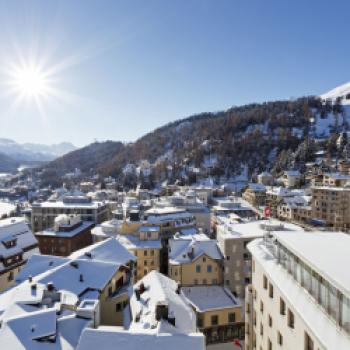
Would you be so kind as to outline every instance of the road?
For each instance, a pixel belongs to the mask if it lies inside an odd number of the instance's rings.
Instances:
[[[241,348],[237,346],[233,345],[233,342],[226,343],[222,343],[213,345],[209,345],[207,346],[207,350],[243,350],[244,348],[244,343],[245,342],[241,341],[242,346]]]

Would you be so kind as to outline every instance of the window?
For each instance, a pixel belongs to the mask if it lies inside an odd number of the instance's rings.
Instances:
[[[228,318],[229,323],[234,323],[236,321],[235,317],[235,313],[229,313]]]
[[[245,279],[245,283],[246,285],[250,283],[250,278],[248,277],[246,278]]]
[[[272,350],[272,343],[270,339],[268,339],[268,345],[267,349],[270,350]]]
[[[283,299],[281,297],[280,299],[280,313],[281,315],[285,315],[286,313],[286,305]]]
[[[148,254],[147,250],[144,250],[144,256],[147,256]]]
[[[294,316],[293,312],[289,309],[288,310],[288,325],[289,327],[294,329]]]
[[[228,254],[226,257],[227,260],[230,260],[230,256]]]
[[[197,285],[198,285],[198,279],[194,279],[194,284]]]
[[[282,346],[283,344],[283,337],[281,333],[279,331],[277,334],[277,340],[278,344]]]
[[[272,318],[270,314],[268,317],[268,321],[269,327],[272,327]]]
[[[203,257],[203,262],[206,262],[206,257]]]
[[[262,314],[264,310],[264,305],[262,301],[260,301],[260,310]]]
[[[310,336],[305,332],[305,344],[304,349],[307,350],[313,350],[314,348],[314,343]]]
[[[204,285],[207,284],[207,280],[205,279],[203,279],[203,283]]]
[[[14,274],[12,270],[8,275],[7,280],[8,278],[9,283],[10,282],[14,280]]]
[[[264,274],[263,279],[263,288],[266,289],[267,289],[268,281],[267,283],[267,278]]]
[[[144,262],[144,266],[147,266],[148,265],[148,261],[146,259]]]
[[[207,265],[207,272],[210,273],[212,272],[212,266],[211,265]]]
[[[120,312],[122,309],[122,304],[121,303],[117,303],[116,306],[116,312]]]
[[[211,325],[218,325],[218,316],[217,315],[213,315],[212,317],[211,315]]]
[[[150,252],[152,257],[153,255],[154,257],[154,250],[152,250]]]
[[[269,297],[272,298],[273,298],[273,286],[270,282],[269,287]]]
[[[201,266],[200,265],[196,265],[196,273],[200,273],[201,271]]]
[[[260,335],[263,336],[263,326],[261,322],[260,325]]]
[[[198,328],[202,328],[203,326],[203,319],[200,317],[198,317],[197,320],[197,324]]]

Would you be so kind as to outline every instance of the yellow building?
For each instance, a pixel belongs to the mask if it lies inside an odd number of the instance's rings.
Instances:
[[[241,304],[228,289],[221,286],[195,286],[191,287],[183,287],[180,292],[186,297],[196,313],[197,317],[197,326],[201,332],[205,334],[207,344],[214,343],[220,343],[230,341],[237,339],[244,339],[244,317]]]
[[[0,220],[0,292],[8,288],[14,284],[17,275],[30,257],[34,254],[39,254],[38,243],[35,237],[24,220],[24,218],[18,217],[14,217]]]
[[[127,249],[136,256],[137,260],[135,271],[135,281],[137,281],[144,277],[148,272],[155,270],[159,271],[161,262],[160,259],[160,252],[162,247],[160,238],[159,237],[159,227],[153,226],[142,226],[137,233],[133,234],[122,234],[117,236],[118,241]]]
[[[182,286],[203,285],[217,285],[223,283],[223,272],[222,267],[223,261],[223,257],[217,244],[216,240],[212,240],[203,234],[196,234],[198,235],[185,236],[175,235],[173,239],[169,240],[169,260],[168,273],[170,277]]]

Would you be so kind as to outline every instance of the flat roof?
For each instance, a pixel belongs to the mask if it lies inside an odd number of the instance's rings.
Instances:
[[[227,288],[220,286],[213,285],[211,286],[199,286],[185,287],[181,288],[182,293],[197,310],[197,311],[202,312],[214,310],[239,307],[241,306],[233,295]]]
[[[349,252],[350,242],[350,236],[344,233],[336,232],[313,231],[311,232],[304,232],[303,234],[291,232],[287,233],[281,232],[274,232],[275,237],[288,249],[311,267],[350,298],[350,280],[349,276],[350,256]]]
[[[56,231],[55,232],[53,228],[51,228],[38,232],[35,233],[36,236],[47,236],[56,237],[69,238],[73,237],[86,230],[93,227],[95,222],[91,221],[82,221],[80,225],[76,227],[69,231]]]
[[[327,349],[350,350],[350,340],[320,307],[317,302],[313,300],[308,292],[296,282],[294,278],[280,265],[276,261],[271,252],[267,248],[262,239],[258,239],[251,242],[248,247],[257,263],[261,264],[268,278],[275,283],[281,294],[288,302],[303,321],[308,326],[312,332],[314,337]],[[336,265],[345,272],[347,269],[347,265],[342,265],[344,261],[338,262],[338,251],[336,254],[331,247],[324,255],[323,243],[320,244],[321,252],[318,248],[318,236],[324,233],[311,233],[309,232],[299,233],[290,232],[283,235],[294,237],[289,242],[295,239],[299,236],[300,245],[303,245],[305,239],[308,252],[313,250],[312,256],[318,255],[318,260],[325,258],[326,261],[332,260],[332,266]],[[315,235],[314,239],[310,240],[305,237]],[[347,246],[343,246],[340,250],[348,250]],[[312,240],[313,246],[309,246]],[[330,234],[337,234],[333,232]]]
[[[247,221],[243,223],[230,222],[229,218],[220,218],[225,231],[222,237],[225,238],[256,238],[261,237],[267,232],[267,228],[271,228],[272,232],[277,231],[303,231],[303,228],[291,223],[284,222],[274,219],[268,219]]]

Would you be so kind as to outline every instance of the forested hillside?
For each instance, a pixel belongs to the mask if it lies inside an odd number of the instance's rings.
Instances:
[[[155,130],[138,139],[135,143],[125,144],[110,141],[101,143],[95,143],[70,153],[48,164],[46,174],[59,176],[78,167],[85,174],[92,171],[104,176],[113,175],[122,183],[132,186],[139,181],[154,184],[166,180],[173,182],[177,180],[190,181],[198,174],[210,173],[211,176],[227,178],[241,174],[244,169],[250,175],[263,170],[278,172],[288,167],[299,168],[312,159],[316,150],[324,146],[329,153],[333,153],[337,133],[349,129],[349,117],[346,110],[338,103],[325,103],[316,97],[305,97],[294,100],[269,102],[261,104],[252,104],[239,107],[233,107],[228,110],[216,113],[205,113],[173,122]]]

